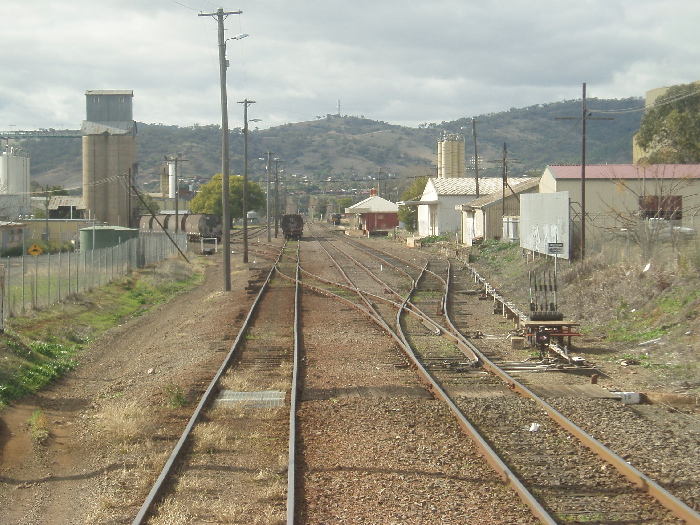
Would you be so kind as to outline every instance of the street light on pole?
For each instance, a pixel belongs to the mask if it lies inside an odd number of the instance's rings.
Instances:
[[[267,239],[268,243],[272,242],[271,241],[270,216],[270,202],[271,180],[271,170],[272,152],[268,150],[267,155],[267,164],[266,168],[267,172],[267,182],[266,215]]]
[[[209,16],[217,18],[220,80],[222,123],[222,197],[223,219],[223,259],[224,291],[231,291],[230,242],[230,230],[231,226],[230,211],[229,180],[229,146],[228,111],[226,72],[229,63],[226,57],[226,40],[224,34],[224,19],[229,15],[242,13],[242,11],[225,12],[222,8],[218,8],[216,13],[201,13],[197,16]],[[229,39],[237,40],[245,38],[248,34],[241,34]]]
[[[275,210],[274,214],[275,232],[275,238],[279,237],[278,236],[279,224],[279,171],[278,167],[280,162],[284,162],[280,159],[275,157]]]
[[[243,263],[248,263],[248,233],[247,225],[248,191],[247,185],[248,177],[248,123],[249,123],[247,111],[249,105],[256,102],[246,99],[238,103],[244,104],[244,126],[243,130],[244,136],[244,164],[242,209],[243,221]],[[251,119],[251,121],[260,121],[260,119]]]

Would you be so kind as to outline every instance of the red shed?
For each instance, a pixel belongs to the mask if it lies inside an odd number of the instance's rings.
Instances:
[[[397,227],[399,223],[398,216],[398,205],[392,202],[377,196],[372,196],[350,207],[345,209],[345,213],[350,215],[351,223],[358,229],[362,230],[367,233],[378,231],[390,231]]]

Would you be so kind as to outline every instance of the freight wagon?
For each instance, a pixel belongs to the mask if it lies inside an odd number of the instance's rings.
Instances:
[[[205,238],[214,238],[221,240],[223,234],[222,217],[212,214],[182,214],[177,216],[177,231],[186,233],[189,241],[195,242]],[[162,231],[161,227],[171,234],[175,232],[176,228],[176,219],[174,215],[167,215],[161,214],[156,216],[148,215],[141,216],[140,223],[140,230],[143,232],[155,232]]]

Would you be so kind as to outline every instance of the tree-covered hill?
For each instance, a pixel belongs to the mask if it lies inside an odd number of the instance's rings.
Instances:
[[[371,187],[373,178],[396,178],[397,191],[409,186],[415,177],[435,173],[437,143],[443,132],[465,135],[467,158],[473,156],[472,118],[461,118],[451,122],[425,124],[415,128],[394,125],[361,117],[329,115],[325,118],[264,129],[250,128],[248,135],[248,163],[250,180],[265,180],[268,154],[282,161],[278,166],[286,176],[303,176],[321,188]],[[571,100],[476,116],[477,145],[482,175],[500,176],[504,144],[507,148],[509,175],[516,176],[525,173],[540,173],[547,164],[579,163],[581,158],[581,100]],[[219,125],[177,126],[139,123],[137,137],[139,172],[138,182],[142,186],[155,189],[157,177],[165,157],[179,155],[188,161],[179,164],[181,178],[197,178],[205,181],[221,171],[221,134]],[[587,105],[592,117],[587,123],[587,163],[626,163],[632,160],[632,137],[639,127],[642,111],[619,112],[623,109],[643,107],[643,99],[631,98],[619,100],[588,99]],[[21,146],[31,154],[32,182],[41,185],[58,185],[79,190],[81,181],[81,141],[76,139],[36,139],[23,141]],[[235,174],[243,174],[244,139],[242,128],[231,129],[230,138],[231,171]],[[613,120],[593,120],[611,116]]]

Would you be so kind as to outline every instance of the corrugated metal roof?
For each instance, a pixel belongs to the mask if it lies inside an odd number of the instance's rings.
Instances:
[[[476,195],[476,186],[474,178],[431,178],[430,180],[439,195]],[[487,178],[479,178],[479,191],[480,195],[486,195],[495,193],[502,189],[502,179],[499,177],[489,177]],[[511,185],[519,184],[531,180],[531,177],[508,178]]]
[[[81,130],[84,135],[100,135],[106,133],[110,135],[136,135],[136,123],[132,121],[94,122],[85,120],[83,122]]]
[[[394,213],[398,212],[398,206],[397,204],[377,196],[372,196],[366,199],[365,199],[346,209],[346,213]]]
[[[604,165],[586,165],[585,175],[587,179],[670,179],[689,178],[693,179],[700,178],[700,164],[663,164],[647,165],[625,164],[609,164]],[[569,179],[581,179],[581,165],[551,165],[547,168],[555,178],[560,180]]]
[[[514,179],[509,179],[509,186],[506,190],[505,194],[506,198],[512,195],[522,193],[539,186],[540,177],[534,177],[518,184],[513,184]],[[503,192],[501,187],[496,192],[479,198],[469,202],[466,206],[475,207],[473,208],[483,207],[493,203],[501,201],[503,197]]]
[[[56,210],[60,207],[72,207],[76,209],[81,210],[85,209],[83,203],[82,197],[78,196],[52,196],[49,201],[48,209],[52,210]]]
[[[133,90],[86,90],[85,94],[88,95],[128,95],[133,96]]]

